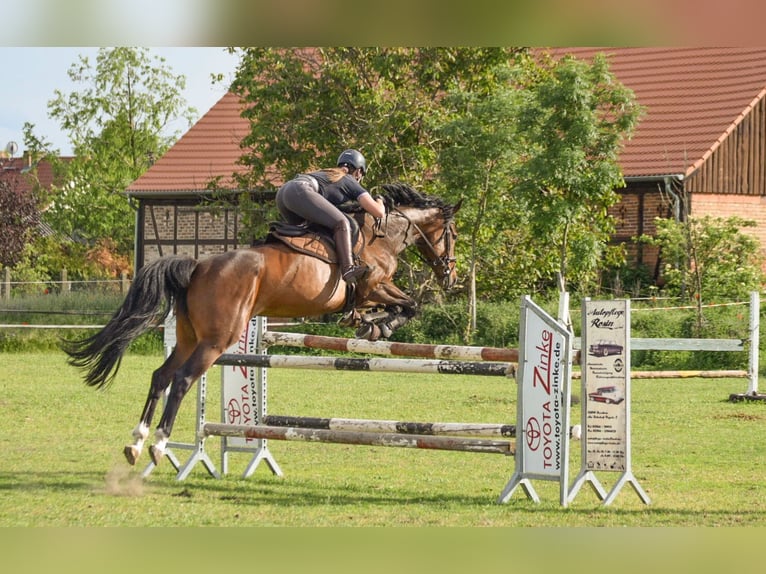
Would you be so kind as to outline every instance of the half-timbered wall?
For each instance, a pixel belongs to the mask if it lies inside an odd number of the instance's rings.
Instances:
[[[138,247],[136,257],[136,269],[164,255],[175,254],[184,254],[199,259],[245,246],[239,240],[239,224],[236,208],[222,208],[214,209],[203,207],[196,200],[168,199],[166,200],[142,200],[139,207],[138,222]]]
[[[630,183],[624,188],[617,190],[621,197],[621,201],[610,209],[610,214],[616,218],[616,228],[611,243],[624,245],[628,255],[628,264],[638,266],[645,266],[656,279],[659,275],[658,260],[658,249],[635,241],[641,235],[654,235],[656,231],[656,218],[667,218],[673,216],[672,204],[669,197],[665,193],[663,182],[643,182],[641,183]]]

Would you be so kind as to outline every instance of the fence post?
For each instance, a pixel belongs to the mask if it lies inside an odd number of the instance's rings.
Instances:
[[[748,395],[758,395],[759,365],[759,323],[760,315],[759,292],[753,291],[750,297],[750,314],[749,335],[750,339],[749,352],[749,370],[750,380],[749,384]]]
[[[125,296],[126,295],[130,285],[130,282],[127,277],[127,273],[123,270],[121,273],[121,280],[120,289],[121,295]]]
[[[69,293],[71,290],[71,285],[68,280],[68,276],[67,269],[63,268],[61,272],[61,290],[62,294],[65,293]]]
[[[4,274],[3,283],[4,287],[2,290],[3,296],[6,300],[10,300],[10,268],[5,266],[4,270]]]

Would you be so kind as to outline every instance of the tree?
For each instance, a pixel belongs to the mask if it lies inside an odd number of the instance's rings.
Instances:
[[[540,254],[538,265],[557,270],[564,288],[570,275],[584,288],[593,278],[600,264],[606,259],[607,243],[615,227],[607,209],[620,199],[614,190],[625,185],[618,163],[618,154],[624,141],[631,136],[641,113],[632,91],[620,84],[610,71],[605,56],[597,55],[590,64],[567,56],[558,61],[544,60],[536,67],[527,68],[531,75],[522,80],[524,87],[518,118],[519,149],[524,150],[516,175],[518,192],[530,216],[531,233],[549,252]]]
[[[39,221],[39,212],[35,195],[21,185],[21,174],[19,169],[13,166],[12,160],[0,159],[0,267],[13,267],[21,258],[25,247],[32,237],[36,225]]]
[[[481,283],[481,290],[493,297],[507,297],[514,283],[509,277],[517,277],[526,283],[529,279],[527,275],[514,273],[512,262],[528,236],[523,215],[512,196],[513,172],[518,160],[517,136],[514,118],[517,111],[520,93],[513,79],[513,61],[508,61],[487,72],[483,88],[456,86],[448,92],[444,102],[450,110],[450,118],[441,121],[435,128],[439,143],[439,177],[445,188],[465,190],[465,197],[460,214],[464,240],[459,251],[467,253],[468,269],[468,331],[463,340],[469,340],[476,329],[477,311],[477,285]],[[479,281],[479,268],[482,272]]]
[[[719,218],[705,216],[700,218],[688,217],[686,221],[677,221],[673,219],[656,219],[657,230],[655,236],[641,236],[642,241],[659,247],[664,264],[663,273],[664,289],[668,294],[687,298],[697,304],[697,334],[701,332],[703,324],[702,308],[703,302],[718,298],[726,300],[747,300],[750,292],[761,289],[764,283],[763,260],[758,239],[742,230],[756,226],[756,222],[737,217]]]
[[[49,116],[58,120],[73,144],[75,157],[66,167],[68,184],[58,189],[45,216],[56,230],[92,245],[105,238],[112,238],[121,254],[132,253],[135,221],[134,213],[124,193],[129,184],[150,167],[154,160],[162,155],[179,136],[178,132],[166,136],[165,131],[172,122],[180,118],[191,124],[197,111],[187,105],[181,94],[185,86],[185,76],[175,76],[164,64],[164,59],[150,56],[147,49],[120,47],[99,50],[94,67],[85,56],[71,66],[68,73],[72,81],[82,86],[81,90],[65,94],[58,90],[48,104]]]

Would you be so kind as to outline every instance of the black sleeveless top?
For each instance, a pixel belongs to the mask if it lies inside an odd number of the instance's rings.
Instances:
[[[339,205],[350,200],[356,200],[364,193],[368,193],[366,189],[352,176],[347,174],[337,181],[331,183],[328,178],[326,173],[322,171],[315,171],[308,174],[317,180],[319,186],[320,194],[326,199],[334,205]]]

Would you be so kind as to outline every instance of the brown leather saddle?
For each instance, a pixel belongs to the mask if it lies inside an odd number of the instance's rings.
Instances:
[[[315,257],[329,264],[338,264],[334,240],[323,227],[306,222],[296,225],[279,221],[270,223],[269,230],[265,242],[281,242],[297,252]],[[351,223],[353,251],[356,258],[363,247],[363,238],[358,224],[354,218],[346,214]]]

